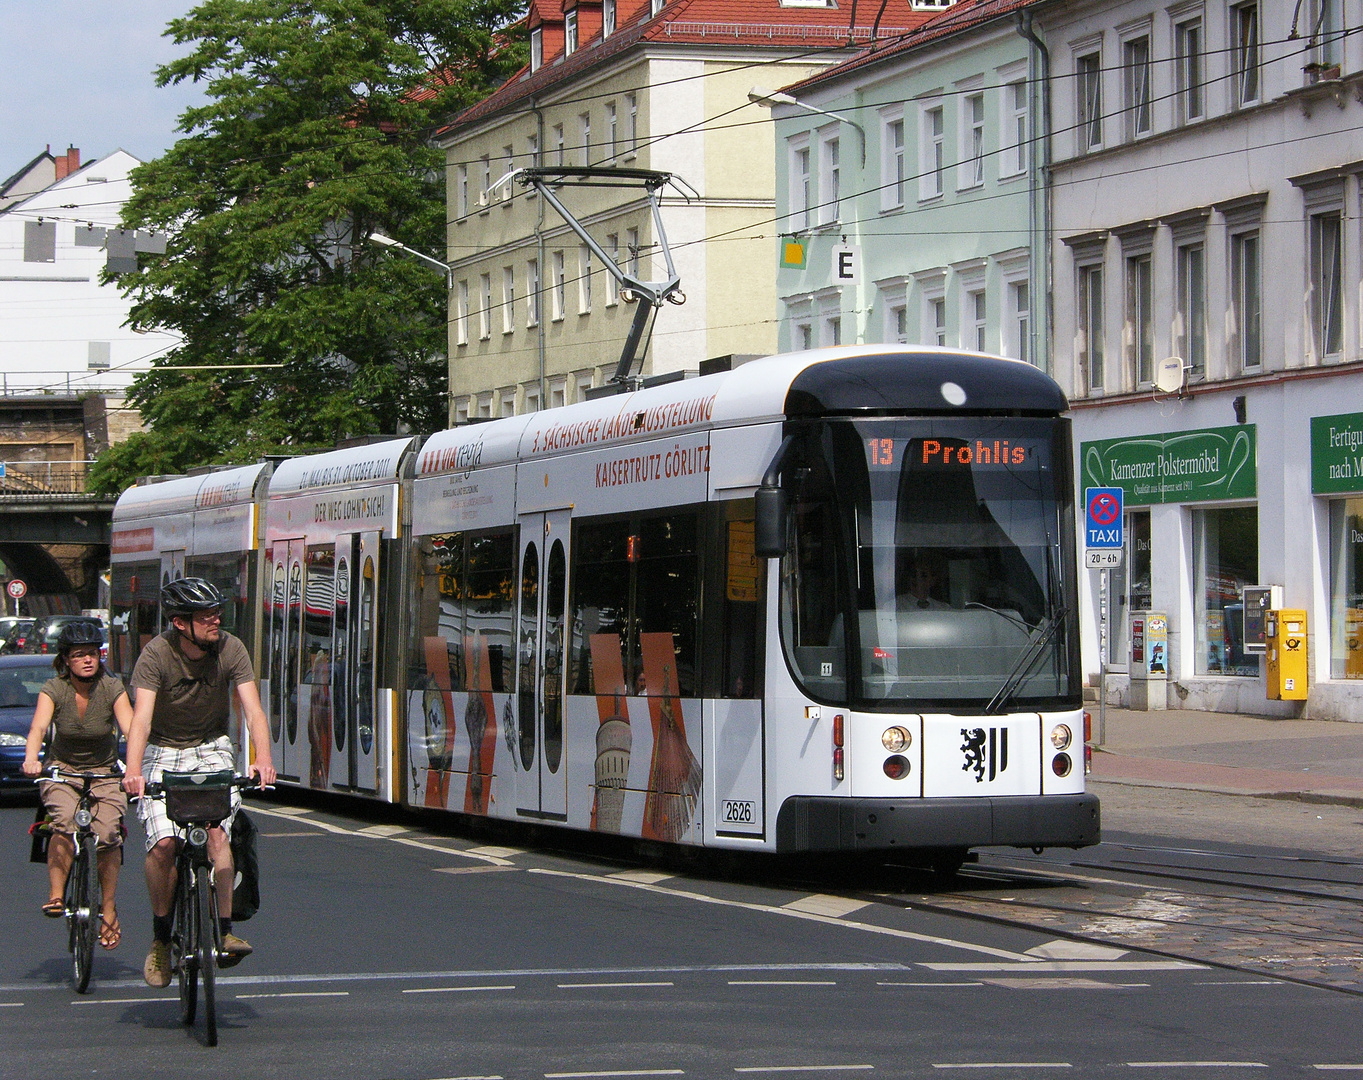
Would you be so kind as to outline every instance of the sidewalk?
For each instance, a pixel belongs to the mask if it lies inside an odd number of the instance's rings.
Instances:
[[[1105,744],[1094,748],[1092,781],[1209,791],[1264,797],[1299,798],[1305,801],[1363,806],[1363,723],[1301,720],[1275,720],[1229,714],[1179,710],[1139,712],[1108,707]],[[1093,735],[1097,739],[1098,711],[1092,705]]]

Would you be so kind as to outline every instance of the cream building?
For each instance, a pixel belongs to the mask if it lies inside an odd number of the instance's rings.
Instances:
[[[595,3],[543,0],[530,6],[531,63],[486,100],[455,118],[436,138],[447,154],[448,260],[452,269],[449,333],[451,424],[572,403],[613,376],[634,312],[611,277],[555,210],[529,188],[499,181],[517,166],[600,166],[667,171],[685,184],[665,190],[661,218],[687,302],[659,310],[638,373],[646,377],[698,371],[707,359],[722,367],[732,359],[777,351],[775,296],[778,226],[775,220],[773,127],[767,110],[748,101],[750,88],[786,86],[848,55],[849,12],[807,1],[611,0]],[[557,194],[603,249],[646,280],[661,280],[666,272],[643,189],[568,187]],[[923,22],[939,5],[918,0],[890,0],[875,32],[885,39]],[[849,35],[860,46],[870,42],[877,6],[866,5]]]

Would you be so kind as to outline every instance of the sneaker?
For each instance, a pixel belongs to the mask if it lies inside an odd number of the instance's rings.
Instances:
[[[222,968],[228,968],[235,965],[253,952],[253,948],[249,943],[232,933],[223,936],[221,948],[218,957],[218,965]]]
[[[145,981],[149,986],[160,988],[168,986],[171,981],[171,959],[169,942],[154,941],[144,963],[143,975]]]

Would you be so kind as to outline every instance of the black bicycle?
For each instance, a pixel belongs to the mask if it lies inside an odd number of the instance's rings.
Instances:
[[[91,789],[93,781],[107,778],[118,773],[67,772],[54,767],[49,769],[34,782],[48,781],[68,784],[74,788],[79,780],[79,803],[73,819],[77,830],[73,837],[74,855],[63,893],[63,912],[68,928],[68,947],[73,959],[73,984],[77,993],[87,992],[91,978],[95,946],[98,940],[102,905],[102,891],[98,869],[97,837],[93,830],[94,804],[100,800]]]
[[[168,817],[185,831],[176,846],[176,889],[171,947],[172,969],[178,976],[181,1022],[192,1027],[196,1017],[200,987],[202,983],[207,1046],[217,1045],[215,982],[222,949],[217,890],[207,844],[209,831],[232,815],[231,792],[259,785],[256,777],[237,777],[229,770],[208,773],[164,773],[160,782],[146,785],[145,797],[165,799]]]

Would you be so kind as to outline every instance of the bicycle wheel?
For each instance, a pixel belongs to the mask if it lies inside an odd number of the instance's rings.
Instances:
[[[196,952],[198,912],[193,892],[192,877],[193,871],[186,861],[177,865],[178,874],[175,907],[175,928],[172,938],[172,964],[178,975],[180,1000],[180,1020],[186,1026],[194,1024],[197,1006],[198,972]]]
[[[73,981],[77,993],[86,993],[90,982],[95,946],[98,935],[100,904],[100,893],[95,839],[93,835],[78,836],[79,848],[71,873],[76,880],[76,903],[74,915]]]
[[[218,914],[216,908],[211,866],[200,866],[197,871],[197,887],[199,911],[198,924],[198,944],[197,955],[199,972],[202,982],[207,1046],[217,1045],[217,1023],[215,1007],[216,937]]]

